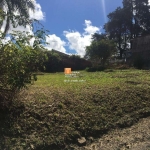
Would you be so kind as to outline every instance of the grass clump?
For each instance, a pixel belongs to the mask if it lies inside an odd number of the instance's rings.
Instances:
[[[14,115],[15,119],[11,121],[11,126],[9,126],[9,131],[7,132],[8,128],[1,124],[1,147],[11,149],[16,148],[27,149],[31,148],[38,149],[70,149],[70,144],[72,143],[77,144],[78,138],[83,137],[87,139],[90,137],[96,137],[101,135],[113,128],[130,126],[140,118],[146,116],[150,115],[150,80],[149,71],[135,70],[124,70],[122,71],[116,70],[112,72],[97,72],[93,73],[81,71],[82,77],[78,77],[75,79],[79,82],[70,82],[75,78],[70,78],[68,82],[64,82],[65,78],[63,73],[51,74],[46,74],[43,76],[38,76],[38,81],[27,90],[23,91],[20,94],[19,100],[24,104],[24,109],[20,108],[15,110],[23,110]],[[79,80],[84,80],[84,82],[80,82]]]

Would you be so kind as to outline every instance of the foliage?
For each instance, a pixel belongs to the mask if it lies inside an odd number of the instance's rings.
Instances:
[[[129,12],[130,12],[130,17],[132,17],[132,20],[130,22],[130,28],[131,38],[134,38],[142,35],[149,34],[150,32],[150,23],[149,19],[150,15],[150,8],[149,1],[147,0],[133,0],[135,1],[127,0],[123,0],[123,8],[125,9],[126,13]]]
[[[35,8],[34,1],[30,0],[26,1],[27,0],[1,0],[0,5],[0,29],[5,21],[6,21],[6,23],[4,27],[4,32],[0,32],[0,73],[1,71],[0,78],[0,106],[1,106],[0,110],[3,109],[4,104],[8,109],[12,105],[7,102],[11,102],[18,92],[20,90],[25,87],[27,87],[27,84],[32,82],[37,79],[35,71],[36,72],[46,59],[46,54],[43,52],[45,51],[43,45],[47,44],[45,41],[46,36],[47,36],[46,32],[43,28],[38,30],[34,29],[35,25],[38,21],[30,18],[29,13],[30,10],[34,11]],[[32,31],[32,35],[31,35],[27,32],[13,32],[9,33],[8,31],[10,26],[10,23],[15,29],[18,25],[21,26],[25,27],[28,25],[30,26]],[[8,43],[6,41],[9,39]],[[31,44],[33,41],[33,45]]]
[[[128,51],[130,47],[129,43],[131,43],[131,39],[138,37],[142,35],[150,34],[150,23],[149,19],[150,15],[150,8],[148,0],[142,0],[144,1],[138,0],[123,0],[123,8],[119,7],[114,11],[108,14],[108,21],[104,26],[105,31],[109,38],[115,40],[119,53],[120,58],[122,58],[124,54],[125,56],[125,51]]]
[[[95,61],[96,61],[96,65],[98,65],[98,63],[99,63],[104,66],[108,58],[114,53],[115,53],[115,46],[114,42],[110,40],[106,40],[102,39],[103,40],[96,41],[92,41],[91,45],[86,47],[86,51],[85,58],[86,58],[92,61],[92,60]]]
[[[124,52],[127,48],[128,46],[127,42],[129,42],[130,32],[129,33],[130,22],[132,19],[132,14],[131,16],[130,12],[126,12],[125,9],[118,7],[115,11],[110,13],[111,14],[108,14],[109,21],[104,25],[104,29],[105,29],[107,35],[108,33],[109,37],[109,38],[115,40],[116,44],[117,42],[117,47],[119,51],[120,58],[122,58]]]
[[[107,38],[106,34],[102,33],[103,34],[96,33],[95,32],[92,36],[93,41],[99,41],[103,39],[103,40],[106,39],[107,39]]]
[[[99,66],[97,67],[87,67],[85,70],[85,71],[90,72],[103,71],[105,70],[105,67],[103,66]]]
[[[125,70],[130,69],[130,66],[128,64],[124,63],[120,63],[116,65],[111,66],[113,67],[112,68],[120,70]]]
[[[53,51],[47,51],[45,52],[48,58],[44,63],[45,69],[45,71],[43,68],[39,69],[43,72],[56,72],[60,71],[61,65],[62,65],[61,62],[61,57],[56,53],[51,52]]]
[[[135,68],[139,69],[143,69],[144,65],[145,65],[145,61],[143,57],[139,56],[138,56],[134,58],[134,60],[133,64]]]
[[[11,35],[11,41],[10,39],[7,43],[1,42],[0,53],[0,60],[1,68],[0,66],[1,71],[0,80],[0,88],[5,89],[9,89],[14,91],[22,89],[24,87],[26,87],[27,83],[31,83],[33,81],[31,80],[36,80],[36,77],[35,72],[39,70],[38,69],[43,63],[46,59],[46,55],[44,53],[44,48],[40,45],[39,40],[42,37],[36,38],[35,39],[33,45],[34,46],[29,46],[29,40],[34,37],[33,36],[26,33],[17,32],[13,32],[15,33]]]
[[[45,68],[46,68],[45,70],[41,69],[41,71],[48,72],[63,72],[64,70],[64,68],[72,68],[72,70],[82,70],[86,68],[86,67],[90,67],[91,65],[92,64],[88,61],[82,58],[79,57],[81,56],[75,55],[70,55],[72,56],[66,55],[62,55],[59,53],[51,51],[47,51],[46,53],[48,57],[48,60],[44,62]]]
[[[29,1],[23,0],[15,0],[17,1],[11,0],[2,0],[0,3],[0,16],[1,18],[0,27],[2,27],[4,21],[6,20],[6,24],[4,28],[4,33],[1,33],[0,40],[1,38],[0,49],[0,64],[1,64],[0,68],[1,72],[0,79],[0,89],[5,89],[15,91],[19,90],[24,87],[26,87],[26,83],[31,83],[32,77],[33,75],[33,80],[36,80],[36,75],[34,74],[46,59],[46,55],[43,53],[44,49],[42,45],[45,41],[45,37],[46,33],[44,29],[36,30],[35,30],[33,25],[34,23],[34,19],[30,19],[29,13],[29,9],[30,10],[34,11],[35,8],[34,1],[28,0]],[[9,27],[11,23],[14,28],[18,26],[18,25],[26,27],[26,25],[32,26],[33,32],[35,32],[31,35],[29,35],[29,33],[14,32],[12,33],[6,34],[9,28]],[[5,39],[6,35],[7,35],[8,39],[11,38],[9,39],[11,40],[6,43],[7,40]],[[28,46],[31,45],[30,40],[34,41],[33,46]]]
[[[27,24],[30,25],[32,25],[32,19],[30,19],[29,12],[29,10],[33,10],[34,12],[35,8],[34,1],[30,0],[1,0],[0,5],[0,11],[1,9],[0,15],[3,16],[1,21],[0,24],[0,28],[1,28],[5,19],[6,19],[6,24],[4,28],[4,37],[9,29],[10,25],[11,24],[12,24],[14,28],[15,27],[19,25],[23,25],[25,28]]]
[[[88,67],[92,66],[91,62],[87,60],[86,61],[83,57],[82,59],[79,55],[72,55],[68,58],[70,58],[71,62],[73,62],[73,67],[72,65],[73,70],[83,70],[87,67]]]

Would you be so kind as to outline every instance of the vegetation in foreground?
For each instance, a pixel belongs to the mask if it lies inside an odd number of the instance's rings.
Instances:
[[[27,90],[22,91],[8,112],[0,112],[0,149],[34,149],[38,150],[45,149],[74,149],[72,145],[79,144],[77,139],[84,136],[89,143],[89,137],[99,137],[112,128],[130,126],[140,118],[145,117],[150,115],[150,71],[134,70],[107,70],[104,72],[97,72],[93,73],[81,72],[79,78],[66,78],[63,73],[58,73],[39,75],[38,77],[38,81]],[[64,82],[64,80],[76,80],[79,82]]]

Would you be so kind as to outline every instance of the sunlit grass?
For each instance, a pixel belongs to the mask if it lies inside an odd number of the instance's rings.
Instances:
[[[76,78],[72,77],[65,77],[65,75],[62,71],[62,73],[47,73],[43,75],[39,75],[38,78],[38,82],[37,80],[33,86],[34,87],[50,87],[52,86],[60,88],[71,88],[76,87],[81,88],[86,86],[95,85],[102,86],[107,86],[112,87],[116,85],[119,85],[125,82],[125,81],[132,80],[140,81],[142,82],[149,79],[149,75],[148,77],[149,72],[147,71],[146,70],[144,74],[143,71],[137,70],[116,70],[112,72],[96,72],[88,73],[84,71],[78,71],[80,72],[80,76]]]

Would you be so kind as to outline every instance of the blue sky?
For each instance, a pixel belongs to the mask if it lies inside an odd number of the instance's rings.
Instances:
[[[113,0],[115,1],[109,0],[57,0],[53,1],[49,0],[37,0],[37,4],[38,2],[41,6],[42,10],[45,14],[45,21],[42,21],[42,22],[46,29],[48,29],[52,32],[50,33],[53,34],[61,35],[64,30],[70,30],[68,29],[75,30],[76,30],[80,32],[83,32],[83,25],[85,20],[89,20],[91,21],[93,25],[98,27],[103,26],[107,18],[107,14],[110,12],[111,12],[117,8],[118,6],[122,6],[122,0]],[[105,3],[105,8],[103,7],[103,3]]]
[[[35,12],[30,11],[30,17],[33,18],[38,19],[43,24],[45,29],[50,31],[49,35],[46,39],[49,44],[46,48],[49,50],[53,49],[66,53],[75,53],[84,56],[85,52],[85,47],[91,44],[91,35],[95,33],[95,32],[99,33],[103,32],[103,26],[107,21],[107,17],[108,13],[114,11],[117,7],[122,6],[122,0],[53,0],[55,1],[49,0],[33,0],[35,4],[36,8]],[[29,31],[32,35],[32,31],[28,25],[26,29],[20,26],[15,29],[13,28],[9,29],[11,30]],[[3,30],[3,26],[2,29],[0,30]]]
[[[98,32],[99,33],[103,32],[103,26],[107,21],[107,14],[115,10],[117,7],[122,6],[122,0],[113,0],[115,1],[109,0],[57,0],[53,1],[49,0],[37,0],[37,3],[39,3],[41,7],[41,9],[44,14],[44,20],[41,21],[45,28],[49,30],[50,32],[51,37],[46,41],[49,42],[51,46],[46,47],[49,49],[53,48],[59,51],[61,51],[67,53],[76,53],[82,56],[84,55],[86,46],[90,45],[91,41],[91,36],[94,32]],[[87,32],[85,31],[86,29],[91,31]]]

